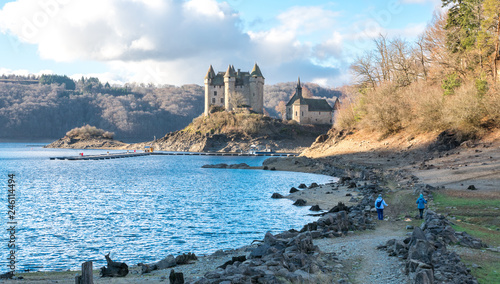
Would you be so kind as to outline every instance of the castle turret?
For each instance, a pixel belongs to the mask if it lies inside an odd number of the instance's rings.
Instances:
[[[233,97],[235,93],[236,85],[235,87],[236,79],[236,74],[233,66],[229,65],[227,70],[224,76],[225,96],[225,98],[224,105],[226,110],[232,110],[234,106],[232,105]]]
[[[250,74],[249,83],[250,90],[249,99],[249,103],[254,112],[263,113],[263,98],[265,78],[263,76],[257,63],[255,63],[253,68]]]
[[[210,106],[210,87],[212,83],[212,81],[215,77],[216,76],[212,66],[211,64],[210,66],[205,77],[204,84],[205,82],[205,104],[204,111],[205,115],[208,115]]]

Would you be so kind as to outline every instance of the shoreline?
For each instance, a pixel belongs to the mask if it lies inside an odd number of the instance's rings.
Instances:
[[[340,178],[345,177],[350,177],[367,186],[380,182],[380,178],[390,179],[394,188],[388,191],[397,192],[405,187],[412,188],[414,183],[436,185],[446,185],[446,190],[452,190],[461,191],[466,190],[464,182],[478,184],[485,190],[477,194],[491,193],[498,195],[498,190],[487,186],[491,184],[498,184],[498,177],[494,176],[496,166],[500,165],[500,153],[494,150],[500,148],[497,140],[493,146],[490,141],[485,142],[484,147],[460,147],[442,154],[433,153],[430,155],[426,153],[413,155],[409,161],[402,158],[408,156],[403,152],[396,152],[385,154],[360,152],[357,156],[352,154],[346,155],[339,154],[332,157],[328,157],[312,159],[305,157],[281,158],[269,158],[264,161],[263,166],[273,167],[277,170],[282,170],[321,174],[334,175]],[[196,264],[174,267],[174,271],[185,272],[185,279],[190,281],[195,277],[202,277],[206,271],[213,271],[208,266],[212,267],[242,253],[248,253],[249,248],[255,248],[255,244],[202,257],[200,261],[200,267]],[[142,275],[133,273],[122,280],[127,283],[140,283],[146,279],[152,283],[166,281],[171,269],[165,269]],[[94,275],[99,283],[112,283],[110,279],[99,278],[94,270]],[[400,227],[400,231],[405,234],[404,222],[396,220],[391,220]],[[454,174],[458,170],[467,171],[468,175],[460,180],[459,175]],[[484,171],[486,165],[494,168],[488,171],[489,175],[485,178],[481,171]],[[485,162],[473,163],[473,161],[482,159],[486,155],[490,155],[485,166]],[[312,194],[313,190],[307,189],[301,193],[307,192]],[[24,282],[28,283],[45,283],[43,282]],[[321,196],[327,196],[325,191]],[[295,196],[303,197],[299,193]],[[377,226],[381,225],[376,222]]]

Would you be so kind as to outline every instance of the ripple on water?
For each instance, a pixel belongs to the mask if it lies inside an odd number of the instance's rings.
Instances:
[[[94,260],[96,267],[105,265],[104,254],[111,252],[113,259],[133,263],[158,261],[167,255],[191,252],[199,254],[208,254],[220,249],[227,249],[249,244],[253,239],[262,239],[266,231],[278,232],[293,228],[298,229],[314,218],[307,216],[309,209],[292,206],[290,200],[276,200],[269,198],[274,191],[287,195],[290,188],[301,183],[327,183],[332,177],[311,174],[269,171],[202,169],[201,165],[221,163],[246,163],[253,166],[261,165],[265,157],[156,156],[125,159],[90,161],[50,161],[49,156],[77,155],[81,150],[60,150],[36,148],[28,150],[21,144],[0,144],[0,171],[4,177],[9,172],[15,171],[18,184],[18,230],[19,259],[17,266],[19,270],[57,270],[78,269],[83,261]],[[6,216],[0,214],[0,224],[6,224]],[[0,204],[6,204],[6,195],[1,195]],[[6,250],[0,250],[0,257],[7,258]],[[93,150],[88,152],[101,153],[106,151]]]

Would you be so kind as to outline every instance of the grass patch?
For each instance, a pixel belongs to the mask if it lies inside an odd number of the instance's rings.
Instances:
[[[500,283],[500,256],[496,253],[486,251],[484,252],[474,254],[470,253],[462,253],[461,256],[462,261],[471,269],[471,274],[475,276],[480,284]]]
[[[488,195],[482,195],[478,194],[474,195],[468,192],[464,193],[448,191],[441,192],[434,192],[434,204],[436,211],[443,214],[447,214],[456,218],[455,226],[455,230],[460,231],[465,231],[471,235],[479,238],[491,246],[500,246],[500,221],[498,215],[500,212],[498,199]]]

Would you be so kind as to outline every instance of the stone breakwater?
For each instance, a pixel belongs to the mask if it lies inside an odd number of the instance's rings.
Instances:
[[[427,209],[425,216],[425,222],[419,227],[414,228],[411,236],[401,241],[395,239],[389,240],[385,245],[378,247],[387,251],[390,256],[396,256],[405,259],[405,271],[415,283],[454,283],[473,284],[478,283],[456,253],[447,250],[447,245],[454,244],[458,244],[468,247],[478,249],[488,247],[480,240],[472,237],[464,232],[456,232],[451,226],[451,222],[441,215]]]

